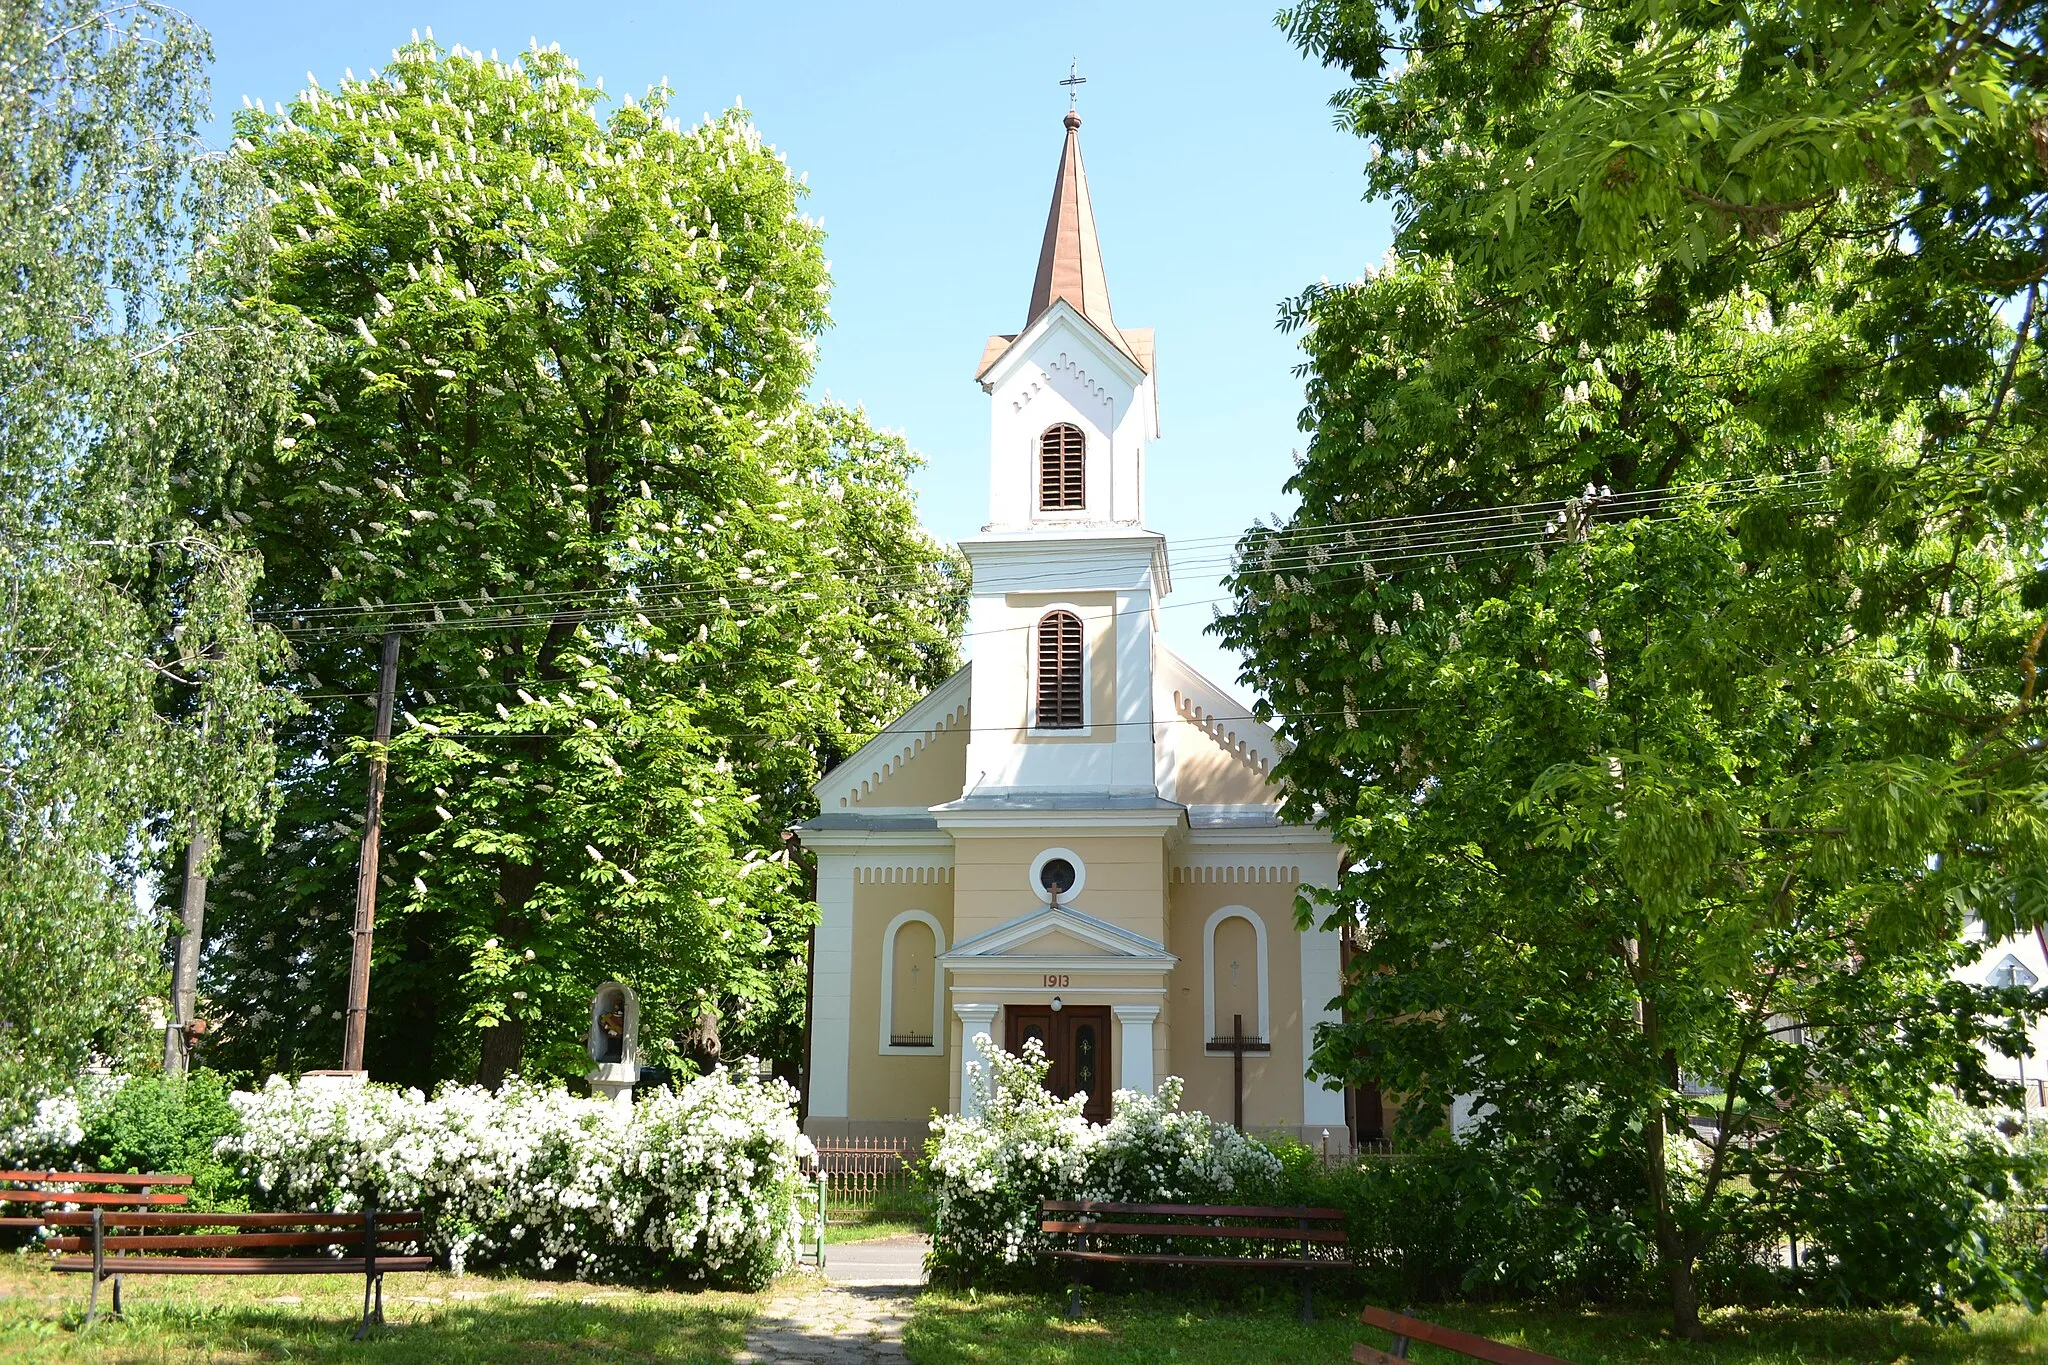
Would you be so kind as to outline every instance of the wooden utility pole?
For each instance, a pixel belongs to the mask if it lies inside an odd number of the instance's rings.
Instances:
[[[210,840],[200,819],[195,816],[192,834],[187,846],[181,900],[181,936],[177,948],[173,978],[171,1019],[166,1028],[163,1066],[166,1075],[183,1075],[188,1071],[195,1026],[197,972],[203,937],[207,879],[202,870],[210,851]]]
[[[383,636],[375,726],[375,748],[371,757],[365,824],[360,852],[341,1070],[349,1072],[362,1072],[368,1005],[368,991],[379,869],[381,818],[394,705],[399,643],[397,631],[389,631]]]

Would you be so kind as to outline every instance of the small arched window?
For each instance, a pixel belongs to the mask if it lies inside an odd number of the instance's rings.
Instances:
[[[1084,664],[1082,625],[1077,615],[1059,609],[1041,617],[1036,634],[1036,729],[1079,729],[1083,726]]]
[[[1203,948],[1205,1048],[1209,1055],[1226,1055],[1239,1026],[1246,1041],[1270,1042],[1269,951],[1264,921],[1246,906],[1232,905],[1215,910],[1205,923]]]
[[[938,958],[945,952],[945,935],[935,918],[923,911],[911,910],[897,915],[884,930],[882,946],[882,975],[880,1049],[883,1055],[937,1055],[944,1051],[938,1029],[942,1018],[943,970]]]
[[[1040,437],[1040,508],[1045,511],[1080,510],[1085,507],[1085,439],[1079,428],[1066,422],[1049,427]]]

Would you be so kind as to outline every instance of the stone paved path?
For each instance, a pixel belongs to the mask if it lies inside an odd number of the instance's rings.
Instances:
[[[813,1274],[785,1280],[750,1325],[744,1350],[736,1358],[740,1365],[900,1365],[907,1360],[900,1338],[915,1290],[922,1282],[923,1238],[900,1238],[874,1243],[828,1246],[826,1278]]]

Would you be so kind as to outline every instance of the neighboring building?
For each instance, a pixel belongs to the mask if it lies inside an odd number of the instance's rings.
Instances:
[[[1966,930],[1967,940],[1986,944],[1982,952],[1971,964],[1952,973],[1956,978],[1974,985],[2037,987],[2048,982],[2048,943],[2041,932],[2031,932],[1992,943],[1986,939],[1983,924],[1973,917]],[[2027,1110],[2048,1109],[2048,1020],[2042,1020],[2029,1029],[2029,1050],[2019,1058],[1990,1053],[1989,1062],[1992,1073],[2022,1087]]]
[[[816,785],[821,814],[799,828],[817,863],[820,917],[813,960],[807,1130],[817,1136],[922,1134],[932,1111],[958,1112],[979,1033],[1017,1051],[1030,1036],[1044,1040],[1061,1093],[1086,1092],[1089,1117],[1106,1119],[1114,1089],[1148,1090],[1169,1073],[1186,1079],[1186,1104],[1228,1119],[1239,1101],[1234,1068],[1241,1059],[1243,1126],[1347,1143],[1344,1097],[1304,1075],[1314,1030],[1339,992],[1339,935],[1296,930],[1294,902],[1303,883],[1332,884],[1340,857],[1326,834],[1280,821],[1270,776],[1279,751],[1274,734],[1160,643],[1156,611],[1171,585],[1165,540],[1143,527],[1144,445],[1158,435],[1152,333],[1114,323],[1078,143],[1079,116],[1071,115],[1024,331],[990,338],[975,376],[992,399],[990,524],[961,545],[974,570],[970,631],[974,660]],[[1234,1019],[1253,1051],[1231,1050]]]

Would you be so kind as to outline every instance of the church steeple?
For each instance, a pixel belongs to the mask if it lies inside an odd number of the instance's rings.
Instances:
[[[1146,367],[1113,321],[1111,305],[1078,137],[1081,119],[1072,109],[1064,116],[1066,135],[1025,324],[1026,331],[1056,300],[1063,300],[1091,322],[1128,358]]]

